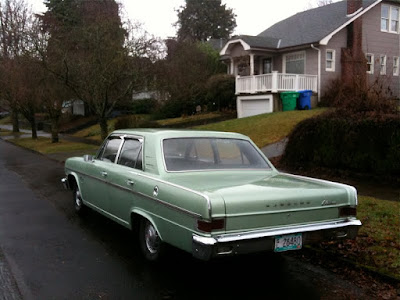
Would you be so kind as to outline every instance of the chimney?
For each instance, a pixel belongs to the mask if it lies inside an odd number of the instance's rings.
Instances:
[[[347,15],[351,15],[352,14],[362,7],[362,0],[347,0]]]
[[[342,81],[345,83],[351,83],[356,79],[366,84],[366,65],[365,56],[362,50],[362,15],[355,20],[351,23],[347,25],[347,48],[342,48],[341,55],[341,65],[342,63],[341,73]],[[349,15],[353,14],[362,7],[362,0],[347,0],[347,14]]]

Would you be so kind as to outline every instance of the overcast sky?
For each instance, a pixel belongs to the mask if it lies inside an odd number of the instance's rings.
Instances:
[[[222,0],[222,3],[233,9],[236,16],[237,26],[234,34],[257,35],[275,23],[301,11],[314,6],[317,0]],[[116,0],[123,5],[125,12],[129,19],[139,21],[149,33],[161,38],[165,38],[175,36],[177,30],[171,25],[177,21],[177,14],[175,10],[184,4],[185,0]],[[43,12],[45,8],[42,0],[26,0],[32,7],[34,12]]]

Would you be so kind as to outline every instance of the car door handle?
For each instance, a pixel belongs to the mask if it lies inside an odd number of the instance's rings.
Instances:
[[[107,177],[108,174],[106,173],[108,172],[102,171],[101,174],[103,177]]]
[[[126,182],[127,185],[132,186],[135,184],[133,180],[128,179]]]

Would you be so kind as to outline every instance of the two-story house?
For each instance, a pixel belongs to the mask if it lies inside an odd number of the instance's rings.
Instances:
[[[228,66],[228,73],[236,76],[236,88],[238,117],[242,117],[280,110],[280,92],[286,91],[313,90],[312,106],[316,105],[333,79],[351,80],[355,76],[366,76],[365,80],[372,84],[378,77],[389,88],[393,98],[400,99],[400,78],[399,74],[400,46],[400,0],[349,0],[334,3],[298,13],[272,26],[256,36],[237,36],[228,41],[220,52],[221,58]]]

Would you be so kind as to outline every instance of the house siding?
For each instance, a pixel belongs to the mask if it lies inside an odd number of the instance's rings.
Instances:
[[[321,96],[323,96],[327,91],[329,87],[331,82],[341,76],[341,49],[347,47],[347,28],[344,28],[332,37],[327,46],[320,46],[321,52]],[[334,71],[326,71],[326,50],[335,50],[335,62]]]
[[[381,32],[381,8],[382,4],[387,4],[400,7],[400,5],[393,2],[388,2],[386,1],[377,5],[363,16],[363,51],[374,55],[374,74],[367,74],[368,81],[371,85],[377,78],[387,84],[390,88],[395,98],[400,98],[400,76],[393,76],[393,57],[395,56],[400,57],[400,34]],[[380,68],[379,61],[380,55],[386,55],[387,60],[386,67],[386,75],[380,75]]]

